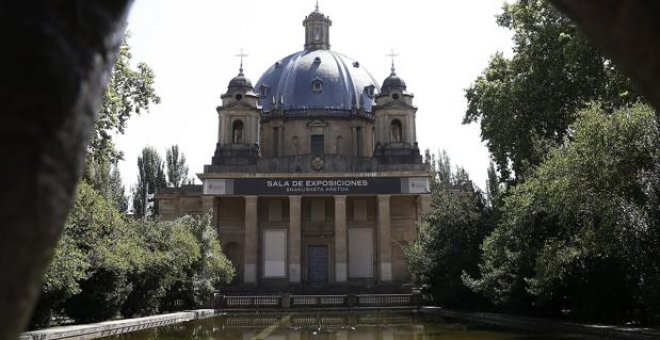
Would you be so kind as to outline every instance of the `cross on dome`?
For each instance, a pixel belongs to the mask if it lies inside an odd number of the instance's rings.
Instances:
[[[241,48],[240,51],[240,53],[235,55],[236,57],[240,57],[240,64],[239,71],[239,75],[243,75],[243,58],[248,56],[248,55],[244,53],[243,48]]]
[[[395,75],[396,74],[395,71],[394,58],[399,56],[399,54],[395,53],[394,49],[391,49],[391,52],[385,55],[388,57],[391,57],[391,75]]]

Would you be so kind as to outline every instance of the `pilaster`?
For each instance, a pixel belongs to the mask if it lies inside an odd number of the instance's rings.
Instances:
[[[335,208],[335,281],[339,283],[346,282],[347,278],[347,236],[346,213],[346,196],[342,195],[334,196]]]
[[[381,282],[392,282],[391,243],[390,216],[390,195],[378,195],[378,217],[377,221],[378,227],[378,251],[379,255],[378,259],[379,267],[379,278]]]
[[[257,222],[257,208],[258,196],[245,196],[245,217],[244,240],[244,269],[243,267],[244,277],[243,282],[247,284],[257,284],[257,279],[258,243]]]
[[[289,263],[289,283],[300,283],[301,279],[301,265],[300,261],[301,255],[301,196],[289,196],[289,251],[288,255]]]

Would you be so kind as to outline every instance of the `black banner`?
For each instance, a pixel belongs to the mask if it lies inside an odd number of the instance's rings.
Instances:
[[[317,179],[303,178],[271,179],[233,179],[230,186],[232,194],[245,195],[334,195],[357,194],[397,194],[402,193],[403,188],[401,178],[397,177],[367,177],[363,178],[315,178]]]

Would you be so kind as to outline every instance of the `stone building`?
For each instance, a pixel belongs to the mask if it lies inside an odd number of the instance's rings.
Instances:
[[[199,176],[203,185],[161,190],[157,195],[161,218],[172,219],[185,214],[212,211],[224,251],[237,268],[236,285],[247,286],[291,288],[310,286],[357,287],[400,286],[412,280],[406,268],[401,245],[416,240],[418,223],[430,207],[429,180],[416,140],[416,108],[404,82],[393,69],[381,87],[361,63],[330,49],[330,19],[317,9],[304,18],[305,40],[304,49],[276,61],[254,85],[244,76],[242,66],[238,75],[231,80],[218,108],[218,141],[211,162]]]

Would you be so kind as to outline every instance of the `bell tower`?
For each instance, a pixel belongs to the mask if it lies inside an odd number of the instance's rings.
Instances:
[[[329,28],[332,24],[331,20],[319,11],[318,2],[317,0],[315,10],[306,17],[303,22],[303,26],[305,27],[305,50],[317,50],[321,49],[326,50],[330,49],[329,34]]]
[[[394,65],[394,58],[396,54],[392,53],[387,55],[392,57],[391,73],[384,81],[380,93],[376,98],[376,105],[374,109],[375,127],[374,137],[375,141],[374,155],[381,164],[409,164],[420,163],[422,159],[418,146],[416,136],[416,116],[417,108],[413,104],[413,94],[408,92],[406,84],[396,73]]]
[[[259,138],[259,113],[258,98],[250,81],[244,76],[242,58],[247,55],[242,52],[237,56],[242,57],[238,75],[230,80],[226,93],[221,95],[222,105],[216,108],[219,117],[218,140],[212,161],[212,165],[240,165],[255,164],[259,156],[258,142]]]

